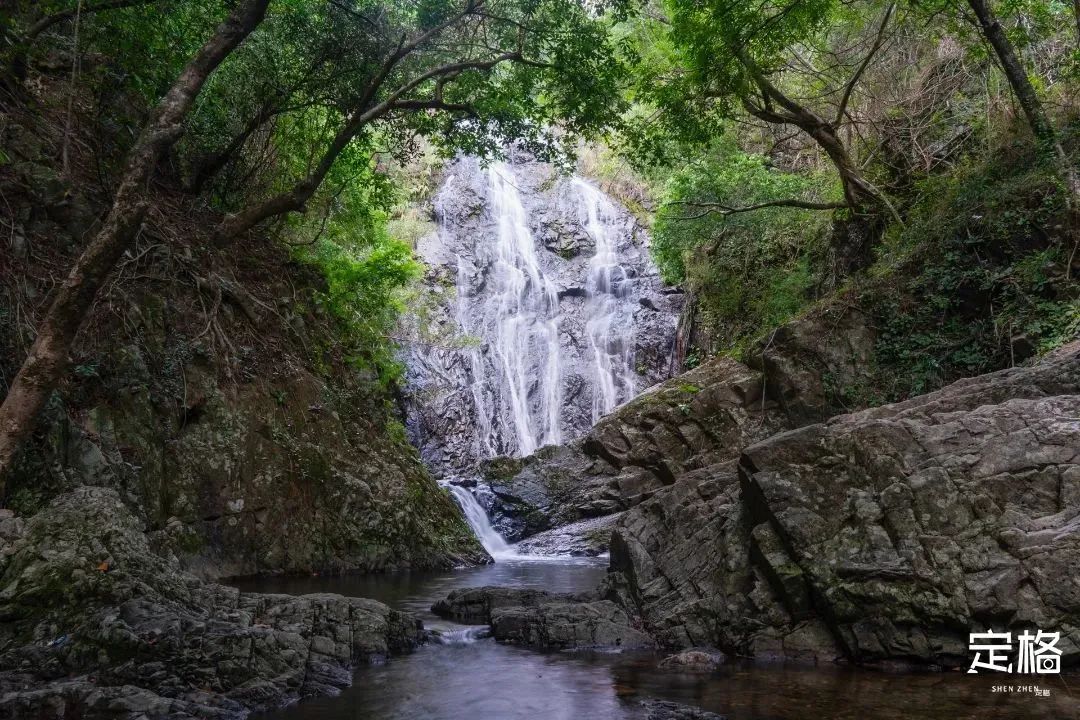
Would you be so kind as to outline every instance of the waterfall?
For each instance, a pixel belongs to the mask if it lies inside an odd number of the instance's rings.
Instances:
[[[576,177],[571,181],[585,210],[586,231],[595,243],[595,251],[589,263],[586,284],[586,333],[593,358],[595,381],[592,406],[592,423],[635,395],[635,373],[633,365],[633,328],[632,305],[626,302],[633,289],[632,282],[618,255],[618,211],[609,198],[588,182]]]
[[[513,550],[499,533],[492,526],[486,512],[477,500],[474,494],[464,487],[452,484],[447,486],[462,510],[468,523],[485,549],[493,558],[510,557],[515,554]]]
[[[516,455],[527,456],[543,445],[557,444],[561,441],[560,424],[561,379],[559,358],[558,301],[557,289],[542,271],[525,210],[510,167],[504,163],[495,163],[488,170],[491,214],[495,222],[495,256],[490,281],[494,289],[484,303],[484,325],[494,330],[493,346],[496,362],[502,376],[502,386],[513,423]],[[490,425],[486,430],[485,445],[492,447]],[[476,407],[477,415],[489,415],[482,403]],[[530,394],[536,398],[536,411],[530,406]],[[533,367],[542,367],[539,377],[534,376]],[[538,392],[530,393],[531,385],[539,383]],[[471,324],[464,317],[466,329]]]
[[[485,385],[486,379],[482,354],[480,348],[471,342],[465,350],[468,359],[469,375],[469,389],[475,412],[476,436],[486,457],[496,456],[496,452],[493,443],[493,433],[492,414],[489,409],[485,395]],[[464,329],[469,327],[468,280],[469,276],[464,258],[459,256],[456,277],[455,287],[457,300],[456,307],[456,319],[459,326]]]
[[[671,344],[682,299],[664,286],[648,255],[647,236],[630,213],[585,179],[562,175],[552,166],[518,154],[514,162],[497,162],[485,167],[477,158],[461,157],[449,164],[441,189],[432,200],[438,230],[418,240],[417,251],[427,265],[425,298],[416,305],[414,338],[407,345],[408,431],[426,464],[446,483],[481,479],[476,487],[482,491],[488,483],[480,478],[484,459],[500,456],[527,457],[547,445],[557,445],[583,436],[598,419],[634,397],[636,391],[667,378]],[[493,528],[485,507],[499,518],[498,527],[516,540],[523,526],[498,496],[477,499],[472,490],[450,484],[450,489],[478,538],[493,557],[516,557],[514,548]]]

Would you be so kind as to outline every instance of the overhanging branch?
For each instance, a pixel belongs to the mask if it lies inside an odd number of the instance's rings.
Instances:
[[[677,220],[688,220],[697,219],[712,214],[727,216],[774,207],[786,207],[810,210],[831,210],[842,209],[851,207],[847,202],[816,202],[797,199],[779,199],[746,206],[734,207],[717,202],[681,201],[669,201],[665,206],[680,205],[704,209],[699,213],[671,218]]]

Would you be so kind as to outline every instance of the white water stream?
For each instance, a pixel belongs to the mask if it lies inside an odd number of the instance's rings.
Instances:
[[[494,289],[484,306],[495,329],[494,348],[507,390],[516,438],[518,455],[527,456],[543,445],[557,444],[561,441],[560,424],[561,378],[559,365],[558,296],[556,287],[543,273],[525,211],[509,164],[497,163],[488,168],[491,210],[497,224],[496,258],[492,278]],[[530,384],[539,380],[535,414],[530,407]],[[542,367],[540,378],[530,376],[530,368]],[[477,407],[478,414],[485,408]]]
[[[473,493],[465,487],[451,484],[447,486],[462,510],[466,520],[485,549],[495,560],[517,556],[514,550],[506,541],[492,526],[485,510],[480,504]]]
[[[588,182],[576,177],[572,181],[587,214],[586,231],[595,242],[595,252],[589,264],[586,286],[586,332],[594,358],[595,379],[592,412],[593,424],[620,404],[635,396],[635,379],[633,360],[632,309],[625,300],[632,293],[632,281],[619,261],[617,250],[616,208],[608,197]]]
[[[467,239],[472,251],[457,254],[455,320],[470,341],[462,351],[472,406],[474,451],[490,458],[503,453],[524,457],[545,446],[560,444],[568,417],[576,418],[570,437],[579,435],[586,417],[591,425],[636,394],[634,347],[635,276],[620,256],[620,248],[628,246],[627,214],[600,190],[578,176],[568,180],[561,205],[540,207],[541,217],[530,217],[513,165],[500,161],[478,171],[484,183],[484,213],[489,222],[476,236],[464,235],[452,225],[440,225],[440,237],[452,243]],[[529,227],[551,227],[550,208],[561,210],[561,227],[576,228],[579,237],[587,236],[593,255],[575,264],[546,248]],[[449,486],[478,538],[493,557],[511,557],[515,551],[494,529],[481,504],[469,489]],[[591,414],[587,404],[577,411],[564,406],[564,387],[574,375],[591,393]],[[565,320],[560,313],[560,287],[584,288],[584,299],[571,306],[580,315]],[[560,345],[561,320],[569,323],[566,348]]]

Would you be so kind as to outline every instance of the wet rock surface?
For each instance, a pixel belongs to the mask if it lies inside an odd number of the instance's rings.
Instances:
[[[617,604],[594,593],[575,594],[553,593],[537,590],[484,587],[456,591],[433,605],[432,611],[442,617],[460,622],[490,625],[493,637],[498,641],[524,645],[545,650],[584,648],[647,648],[656,645],[652,637],[634,626],[631,617]]]
[[[726,720],[726,716],[713,713],[697,708],[669,701],[649,700],[642,703],[645,709],[647,720]]]
[[[633,626],[632,620],[625,610],[608,600],[587,603],[577,602],[542,604],[530,607],[507,607],[493,611],[491,624],[492,634],[496,640],[547,650],[582,648],[648,648],[656,645],[652,636]]]
[[[520,553],[532,555],[563,556],[581,557],[585,556],[596,557],[608,551],[611,533],[621,517],[620,512],[612,515],[586,519],[533,535],[518,543],[515,548]]]
[[[954,666],[967,656],[968,627],[1004,629],[1035,628],[1062,634],[1058,647],[1068,659],[1080,656],[1080,592],[1068,569],[1080,562],[1080,364],[1075,356],[1031,370],[1015,370],[957,384],[913,402],[844,417],[773,438],[746,449],[740,462],[746,510],[755,525],[752,544],[786,605],[794,612],[827,618],[831,634],[847,656],[862,661],[904,657]]]
[[[556,593],[540,590],[491,586],[454,590],[445,598],[436,602],[431,609],[438,616],[458,622],[469,624],[490,624],[494,610],[510,607],[535,607],[539,605],[553,603],[588,602],[599,599],[599,595],[592,593],[578,594]]]
[[[708,673],[721,666],[725,660],[723,654],[712,651],[692,649],[671,655],[663,659],[658,665],[658,669],[679,672]]]
[[[350,683],[354,665],[409,651],[423,638],[420,624],[414,617],[369,600],[327,594],[300,596],[250,594],[201,580],[181,570],[175,559],[158,551],[143,532],[143,527],[114,491],[102,488],[81,488],[60,497],[28,521],[21,536],[4,546],[0,578],[0,714],[11,717],[155,718],[160,717],[242,717],[252,710],[273,708],[307,695],[336,692]]]

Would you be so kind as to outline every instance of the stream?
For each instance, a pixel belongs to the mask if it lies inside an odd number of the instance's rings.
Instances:
[[[484,627],[460,625],[435,617],[428,608],[456,588],[495,585],[569,592],[593,589],[607,569],[605,559],[588,558],[507,556],[488,566],[429,573],[409,572],[362,576],[261,578],[242,583],[244,590],[289,593],[330,592],[377,599],[394,607],[415,612],[427,627],[443,634],[443,642],[429,642],[412,654],[358,669],[353,685],[339,696],[308,699],[286,709],[260,716],[267,720],[644,720],[642,700],[649,698],[671,700],[723,714],[731,720],[805,720],[813,718],[844,720],[978,720],[1012,718],[1017,720],[1072,717],[1076,707],[1065,686],[1080,683],[1077,676],[1062,675],[1044,679],[957,673],[888,673],[845,668],[732,662],[709,674],[658,671],[659,654],[636,652],[541,652],[499,643],[484,635]],[[993,685],[1011,681],[1051,688],[1051,698],[990,692]]]

